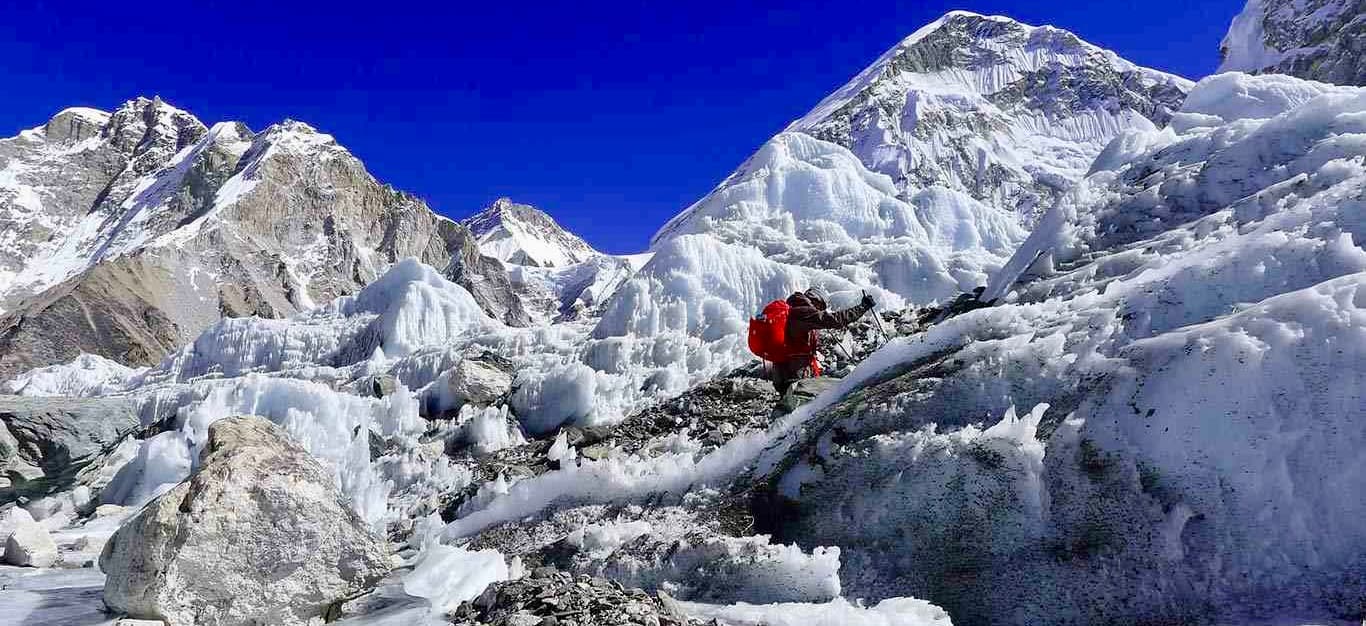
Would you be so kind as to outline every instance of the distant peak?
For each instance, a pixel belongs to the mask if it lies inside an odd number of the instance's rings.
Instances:
[[[166,102],[158,95],[154,95],[149,98],[145,96],[138,96],[123,103],[118,109],[116,113],[124,111],[143,111],[149,109],[159,110],[159,112],[176,113],[190,115],[188,112]]]
[[[524,206],[531,209],[530,205],[519,205],[510,198],[505,196],[498,198],[488,207],[482,212],[487,213],[500,213],[504,211],[510,211],[519,206]]]
[[[507,197],[499,197],[485,209],[461,222],[475,235],[484,254],[495,257],[506,263],[547,267],[564,266],[584,261],[600,254],[576,235],[566,230],[547,213],[530,205],[517,203]]]
[[[516,203],[510,198],[505,196],[498,198],[485,208],[463,222],[478,235],[498,227],[505,221],[547,221],[553,224],[554,220],[546,213],[530,205]]]

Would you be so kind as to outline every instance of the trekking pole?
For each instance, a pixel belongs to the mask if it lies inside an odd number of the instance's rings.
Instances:
[[[876,310],[870,309],[869,313],[871,313],[879,332],[883,337],[883,346],[890,340],[890,336],[886,332],[882,322],[880,316]]]

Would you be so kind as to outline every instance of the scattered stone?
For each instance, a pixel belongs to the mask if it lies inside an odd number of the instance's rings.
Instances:
[[[531,577],[492,584],[479,598],[462,604],[449,617],[456,624],[463,626],[564,626],[570,624],[601,626],[680,626],[689,624],[689,620],[666,606],[663,601],[639,589],[624,589],[618,584],[602,578],[578,577],[543,567],[534,569]]]
[[[360,379],[357,384],[357,390],[360,395],[370,397],[381,398],[389,396],[396,392],[399,386],[399,382],[396,377],[391,374],[379,374]]]
[[[611,448],[607,446],[598,444],[584,448],[579,452],[583,457],[595,460],[600,460],[608,457],[610,452]]]
[[[44,527],[31,519],[24,519],[20,516],[16,516],[16,521],[13,531],[5,542],[4,561],[10,565],[42,568],[54,566],[59,560],[57,545]]]
[[[120,505],[107,504],[103,504],[96,507],[93,513],[93,517],[98,518],[122,515],[128,508]]]
[[[212,424],[199,469],[187,480],[155,499],[111,537],[100,558],[101,568],[107,575],[103,597],[111,609],[140,619],[161,619],[172,626],[246,624],[304,625],[328,614],[331,608],[370,589],[390,569],[385,546],[341,500],[332,473],[290,440],[280,428],[259,417],[227,418]]]

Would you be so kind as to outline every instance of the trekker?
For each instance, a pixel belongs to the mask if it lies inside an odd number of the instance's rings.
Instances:
[[[818,331],[826,329],[842,329],[863,316],[874,307],[874,299],[865,292],[860,304],[847,309],[831,312],[822,294],[814,288],[802,292],[795,292],[785,300],[789,307],[784,335],[787,351],[787,360],[773,362],[772,382],[780,396],[797,380],[820,375],[819,365],[816,360],[819,340]]]

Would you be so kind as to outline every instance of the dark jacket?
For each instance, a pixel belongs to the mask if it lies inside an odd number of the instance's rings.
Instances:
[[[827,310],[827,303],[817,295],[806,292],[797,292],[786,298],[790,308],[785,333],[787,344],[793,355],[788,361],[774,364],[772,372],[772,382],[781,395],[796,380],[819,374],[815,356],[818,345],[818,330],[843,328],[864,315],[870,309],[861,304],[844,310],[832,312]]]
[[[797,292],[786,298],[790,308],[785,334],[789,348],[793,349],[794,355],[808,356],[814,353],[818,345],[818,330],[844,328],[867,313],[868,309],[861,304],[844,310],[832,312],[828,310],[828,304],[817,295],[807,292]]]

